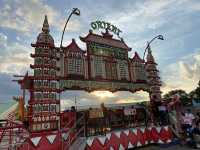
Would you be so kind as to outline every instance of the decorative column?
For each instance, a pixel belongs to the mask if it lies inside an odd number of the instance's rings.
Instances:
[[[57,62],[59,59],[57,55],[59,49],[54,47],[54,41],[52,37],[49,33],[49,25],[46,15],[43,23],[42,32],[38,35],[36,43],[31,46],[35,48],[35,53],[30,55],[34,60],[34,64],[29,66],[33,69],[34,73],[32,77],[32,88],[30,91],[29,109],[28,113],[29,121],[29,130],[32,132],[43,131],[47,131],[47,130],[51,131],[55,129],[55,130],[59,128],[60,117],[59,116],[60,110],[59,89],[57,73],[58,73],[59,69],[57,65]]]
[[[156,117],[154,116],[158,116],[158,106],[161,105],[161,93],[160,86],[161,88],[161,83],[159,75],[159,72],[157,68],[157,64],[154,59],[150,46],[148,48],[147,61],[145,65],[146,65],[147,81],[149,85],[149,89],[150,101],[151,106],[153,115],[153,119],[155,122]]]
[[[157,68],[157,63],[156,63],[152,54],[152,52],[150,48],[148,50],[147,58],[146,67],[147,77],[147,81],[150,87],[150,99],[157,102],[161,101],[161,93],[160,88],[161,84],[159,74],[158,76],[159,70]]]

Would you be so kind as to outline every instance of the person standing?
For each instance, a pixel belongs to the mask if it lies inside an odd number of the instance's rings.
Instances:
[[[185,124],[187,128],[191,128],[192,127],[192,123],[195,118],[190,109],[187,109],[185,113],[184,120],[184,124]]]

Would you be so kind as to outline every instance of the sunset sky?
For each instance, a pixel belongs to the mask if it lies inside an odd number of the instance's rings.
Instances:
[[[81,16],[72,16],[66,31],[63,45],[67,45],[74,37],[81,48],[86,49],[84,44],[79,40],[79,36],[85,36],[91,28],[90,23],[97,20],[103,20],[113,24],[122,30],[121,35],[128,46],[133,49],[129,54],[131,58],[136,50],[142,57],[147,41],[151,40],[155,35],[162,34],[166,40],[162,41],[157,40],[151,45],[153,53],[157,62],[163,84],[162,89],[163,93],[173,89],[182,89],[189,92],[196,87],[200,77],[200,1],[198,0],[120,0],[30,0],[1,0],[0,3],[0,103],[8,103],[12,100],[12,96],[20,94],[19,86],[11,81],[13,74],[23,74],[28,70],[32,60],[29,55],[35,50],[29,45],[35,42],[37,36],[41,31],[44,15],[47,14],[50,26],[50,33],[54,38],[56,46],[59,46],[62,31],[66,18],[74,7],[78,7],[81,12]],[[128,92],[123,92],[111,93],[107,92],[103,93],[102,92],[88,93],[81,91],[74,92],[68,91],[62,94],[62,107],[72,104],[75,96],[79,105],[98,104],[101,102],[110,103],[120,103],[147,100],[148,93],[137,93],[133,94]],[[103,30],[93,32],[99,33]]]

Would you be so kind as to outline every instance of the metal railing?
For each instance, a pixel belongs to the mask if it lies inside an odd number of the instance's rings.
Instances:
[[[80,128],[76,128],[80,125],[80,123],[84,122],[85,116],[85,115],[83,112],[82,115],[74,124],[67,132],[68,138],[67,136],[67,141],[65,142],[63,138],[62,141],[62,150],[66,150],[70,148],[70,146],[74,143],[76,139],[82,135],[85,136],[85,127],[83,124]],[[71,122],[72,123],[73,120],[71,120],[66,126],[66,128],[68,124],[69,126]],[[63,144],[66,143],[66,145]]]
[[[6,121],[1,121],[0,134],[0,149],[4,149],[11,150],[20,149],[18,148],[24,146],[25,142],[24,142],[29,136],[28,132],[26,130],[23,126],[23,125],[13,121],[5,120]]]

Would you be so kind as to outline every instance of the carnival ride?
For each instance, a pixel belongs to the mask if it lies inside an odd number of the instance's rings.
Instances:
[[[34,150],[42,150],[46,149],[53,150],[65,150],[69,149],[74,150],[110,150],[127,149],[139,146],[142,146],[153,143],[170,143],[173,137],[171,129],[167,124],[159,125],[156,119],[159,112],[158,108],[162,103],[161,93],[160,88],[161,84],[156,63],[152,54],[150,43],[156,39],[164,40],[161,35],[154,37],[147,45],[147,60],[141,59],[137,53],[131,58],[128,57],[128,52],[132,50],[126,44],[122,38],[116,40],[110,33],[112,31],[108,24],[105,32],[100,35],[94,33],[91,29],[86,37],[79,37],[86,45],[86,51],[82,50],[76,43],[74,39],[67,47],[63,47],[62,43],[65,29],[70,18],[73,14],[80,15],[79,9],[74,9],[68,18],[64,28],[60,47],[55,47],[53,38],[50,34],[49,26],[47,16],[45,16],[42,31],[37,38],[36,43],[30,45],[35,48],[35,53],[30,55],[34,60],[34,64],[29,66],[34,71],[33,75],[26,74],[23,76],[14,76],[21,78],[16,80],[20,85],[23,91],[23,96],[19,98],[19,116],[20,122],[5,120],[1,122],[0,133],[0,145],[1,149]],[[85,110],[76,110],[73,106],[71,110],[61,111],[60,106],[60,94],[66,90],[84,90],[89,92],[97,90],[107,90],[112,92],[121,91],[126,91],[135,92],[141,90],[147,91],[150,96],[149,112],[146,106],[132,104],[128,107],[114,108],[109,108],[102,104],[100,108],[93,108]],[[24,104],[25,96],[25,91],[29,92],[30,97],[28,100],[28,105],[25,112]]]

